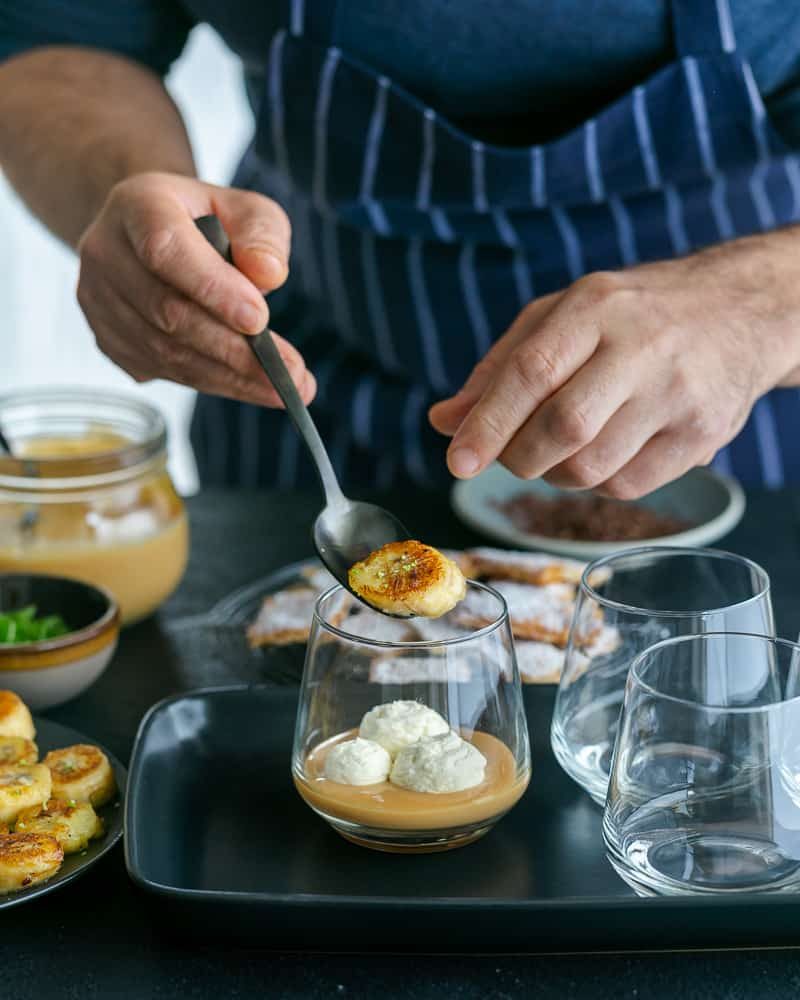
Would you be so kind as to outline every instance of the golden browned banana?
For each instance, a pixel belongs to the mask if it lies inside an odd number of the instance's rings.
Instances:
[[[101,836],[104,831],[103,824],[89,802],[68,801],[60,799],[51,799],[44,808],[33,808],[24,810],[19,814],[14,828],[15,832],[48,834],[54,837],[62,848],[65,855],[83,850],[91,840]]]
[[[32,764],[38,762],[38,748],[32,740],[17,736],[0,736],[0,765],[13,764]]]
[[[0,690],[0,735],[7,736],[17,736],[32,740],[35,735],[35,727],[29,710],[16,693],[8,690]]]
[[[13,823],[21,811],[32,806],[39,806],[47,802],[51,794],[51,777],[49,769],[43,764],[28,765],[14,764],[0,766],[0,823]]]
[[[13,833],[0,835],[0,894],[6,894],[41,882],[49,878],[57,872],[63,860],[64,852],[55,838],[47,834],[35,833]]]
[[[53,797],[66,800],[87,801],[96,807],[103,805],[115,795],[116,785],[113,772],[107,757],[97,746],[78,744],[64,749],[49,751],[43,762],[50,770],[52,777],[52,791]]]
[[[415,615],[436,618],[451,610],[466,594],[466,581],[459,567],[437,550],[418,541],[411,541],[388,543],[369,555],[366,559],[353,565],[348,574],[350,588],[366,602],[381,611],[408,616]]]

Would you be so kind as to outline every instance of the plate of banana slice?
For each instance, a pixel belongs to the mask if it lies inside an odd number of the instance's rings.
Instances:
[[[25,703],[13,692],[0,689],[0,909],[35,898],[75,878],[105,855],[122,836],[123,814],[122,806],[127,776],[125,768],[108,752],[75,730],[46,719],[34,719]]]

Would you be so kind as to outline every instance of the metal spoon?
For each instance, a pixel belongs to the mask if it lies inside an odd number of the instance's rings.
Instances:
[[[385,544],[410,538],[408,531],[394,515],[377,505],[352,500],[343,494],[322,439],[287,370],[269,331],[265,329],[260,335],[246,337],[260,363],[282,400],[291,419],[311,454],[325,495],[326,505],[314,522],[312,535],[315,547],[320,559],[336,579],[353,594],[347,578],[351,566]],[[218,218],[214,214],[195,219],[197,226],[210,243],[229,263],[233,263],[228,238]]]

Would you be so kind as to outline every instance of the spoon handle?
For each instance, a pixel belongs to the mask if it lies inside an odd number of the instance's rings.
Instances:
[[[304,404],[282,359],[269,330],[265,329],[258,335],[245,337],[281,399],[298,432],[304,441],[315,464],[328,505],[342,504],[346,502],[324,444],[307,408]],[[195,223],[206,238],[227,262],[233,264],[229,239],[216,215],[208,215],[196,219]]]

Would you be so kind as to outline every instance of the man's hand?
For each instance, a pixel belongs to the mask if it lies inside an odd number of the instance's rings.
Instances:
[[[162,377],[208,392],[266,406],[282,405],[241,334],[258,334],[268,324],[268,310],[262,294],[282,286],[288,274],[290,225],[281,208],[268,198],[252,192],[222,188],[174,174],[142,173],[118,183],[111,191],[101,211],[79,242],[81,265],[77,296],[101,350],[138,382]],[[216,213],[230,238],[235,268],[223,261],[194,225],[195,217]],[[277,346],[306,404],[315,394],[316,382],[293,346],[276,335]]]
[[[705,463],[740,430],[757,398],[781,382],[792,381],[800,359],[800,338],[796,332],[800,309],[800,284],[792,274],[799,232],[794,229],[724,245],[683,259],[641,266],[625,272],[590,274],[563,292],[543,297],[527,307],[474,371],[457,395],[432,407],[429,418],[436,430],[453,437],[447,460],[453,475],[469,479],[496,459],[522,479],[543,476],[556,486],[593,489],[610,496],[628,500],[644,495],[696,465]]]

